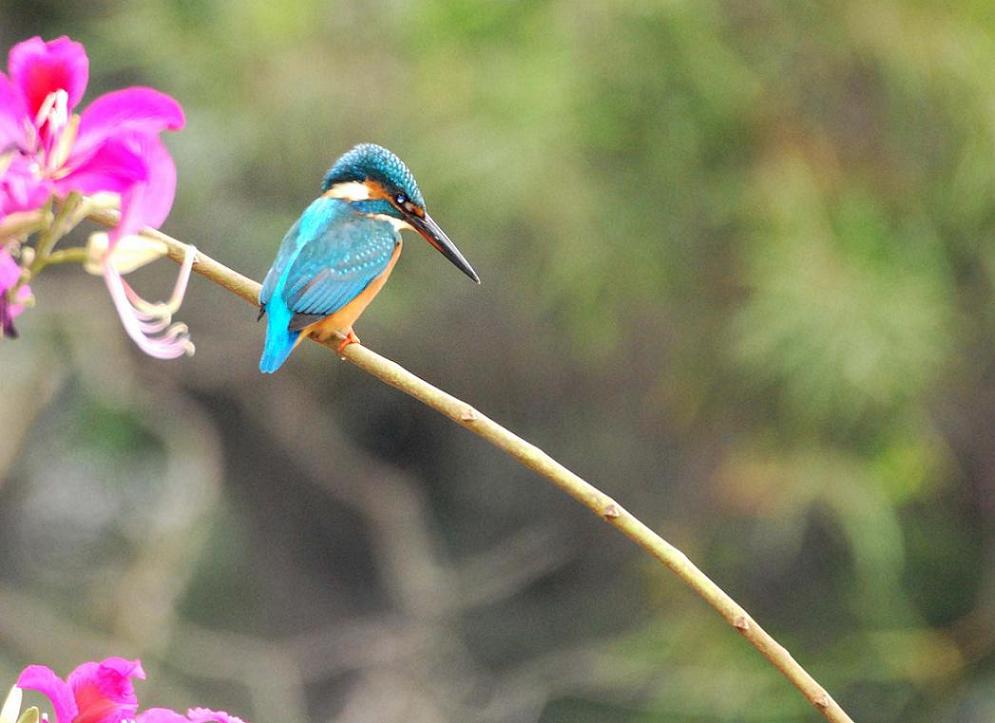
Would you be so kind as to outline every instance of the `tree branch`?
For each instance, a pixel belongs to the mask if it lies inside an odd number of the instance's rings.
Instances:
[[[355,342],[344,349],[340,357],[375,377],[422,402],[501,449],[525,466],[543,476],[618,530],[646,552],[671,570],[711,606],[765,657],[830,721],[853,723],[851,719],[820,684],[768,633],[737,603],[688,559],[685,554],[658,535],[609,496],[565,467],[542,450],[487,417],[468,404],[422,380],[394,362]],[[197,251],[192,270],[258,307],[260,284]],[[182,264],[186,253],[186,244],[156,230],[145,229],[143,235],[164,243],[172,260]],[[114,225],[117,221],[117,212],[101,210],[90,213],[92,219],[105,225]],[[322,344],[335,352],[339,341],[333,339]]]

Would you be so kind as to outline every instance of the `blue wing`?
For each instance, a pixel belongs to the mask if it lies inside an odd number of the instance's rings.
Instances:
[[[276,257],[264,280],[260,294],[260,304],[265,307],[269,304],[278,285],[282,286],[287,271],[309,240],[318,237],[327,232],[328,228],[337,220],[352,212],[344,202],[323,198],[319,198],[310,205],[287,232],[282,241]]]
[[[390,224],[353,211],[347,203],[334,199],[321,198],[312,203],[284,238],[273,266],[267,274],[260,295],[260,302],[268,313],[267,339],[260,365],[262,371],[271,372],[279,368],[293,349],[302,328],[312,321],[341,309],[387,268],[398,239],[396,232]]]
[[[351,212],[341,217],[321,234],[305,244],[289,270],[283,292],[283,299],[296,314],[313,315],[329,315],[342,308],[354,298],[375,278],[387,269],[397,242],[397,234],[389,223],[377,220],[365,215]]]

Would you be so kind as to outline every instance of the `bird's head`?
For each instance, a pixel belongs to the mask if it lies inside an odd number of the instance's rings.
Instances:
[[[322,187],[325,196],[343,200],[353,205],[359,212],[390,221],[397,229],[414,229],[464,273],[479,284],[479,277],[457,248],[427,212],[424,199],[412,174],[405,164],[392,152],[378,145],[366,143],[356,146],[340,157],[324,177]]]

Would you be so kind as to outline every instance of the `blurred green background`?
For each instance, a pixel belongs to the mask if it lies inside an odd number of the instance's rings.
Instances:
[[[849,1],[390,1],[6,0],[0,8],[0,45],[67,34],[85,43],[92,62],[87,98],[130,83],[153,85],[182,101],[188,127],[166,139],[179,166],[178,200],[164,229],[258,280],[333,159],[356,142],[373,140],[394,150],[413,168],[433,213],[484,278],[478,289],[414,236],[389,285],[357,326],[363,342],[482,409],[598,484],[682,549],[788,647],[858,721],[992,721],[995,716],[995,20],[989,2]],[[302,348],[274,379],[256,372],[264,331],[247,305],[196,277],[179,317],[191,325],[197,356],[167,363],[142,357],[125,337],[100,280],[63,267],[34,283],[38,306],[19,319],[20,341],[0,345],[0,681],[35,661],[62,671],[107,653],[142,657],[151,680],[138,687],[144,705],[223,707],[251,721],[515,722],[792,721],[818,718],[790,685],[681,583],[576,504],[475,437],[318,348]],[[176,268],[165,261],[135,278],[146,296],[166,296]]]

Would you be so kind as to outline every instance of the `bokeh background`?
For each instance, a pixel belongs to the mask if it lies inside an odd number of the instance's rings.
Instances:
[[[477,288],[415,236],[387,288],[358,325],[362,341],[508,425],[602,487],[687,553],[785,643],[858,721],[989,721],[995,718],[995,26],[989,2],[627,0],[623,2],[216,0],[5,0],[0,7],[0,47],[35,34],[84,41],[92,62],[88,97],[127,84],[150,84],[179,98],[188,113],[187,129],[166,139],[179,165],[179,196],[164,230],[261,279],[285,230],[316,193],[322,173],[340,153],[361,140],[386,144],[412,166],[433,212],[485,279]],[[198,354],[173,363],[146,359],[127,341],[99,279],[62,267],[34,283],[38,306],[19,319],[21,340],[0,344],[0,680],[37,661],[62,671],[108,653],[142,657],[150,679],[138,688],[144,705],[222,707],[254,721],[446,722],[787,721],[816,719],[801,696],[681,583],[569,499],[470,434],[316,347],[303,349],[272,379],[256,372],[264,330],[245,303],[196,277],[179,317],[190,324]],[[144,294],[166,296],[176,267],[164,261],[136,277]]]

